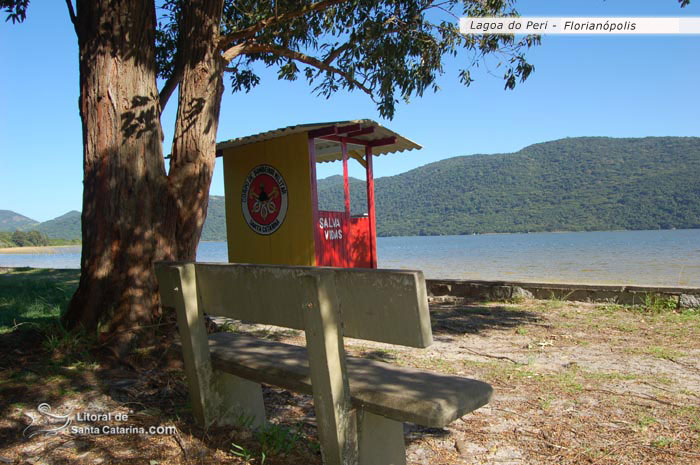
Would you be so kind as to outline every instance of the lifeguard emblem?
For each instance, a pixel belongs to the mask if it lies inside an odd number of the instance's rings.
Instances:
[[[287,187],[283,177],[273,166],[263,164],[255,167],[248,174],[243,184],[241,199],[242,212],[248,226],[257,233],[263,235],[269,235],[275,232],[282,224],[286,215],[288,203],[288,196]]]

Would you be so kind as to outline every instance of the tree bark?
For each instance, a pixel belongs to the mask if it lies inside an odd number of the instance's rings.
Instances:
[[[214,167],[216,137],[223,84],[222,80],[224,64],[217,46],[223,0],[183,2],[180,53],[184,64],[179,93],[177,120],[169,172],[166,176],[162,152],[159,97],[156,85],[155,49],[155,6],[150,0],[78,0],[76,18],[80,55],[80,109],[83,131],[84,184],[82,226],[83,237],[80,284],[61,321],[70,329],[96,330],[120,356],[125,354],[138,337],[146,334],[160,311],[153,261],[166,259],[193,260],[206,216],[209,188]]]
[[[62,318],[64,325],[71,329],[82,327],[89,331],[97,330],[101,337],[123,354],[142,328],[149,326],[157,314],[159,305],[153,260],[175,258],[173,243],[175,228],[174,215],[168,215],[168,188],[162,153],[162,133],[156,76],[154,39],[156,19],[154,2],[147,0],[78,0],[76,17],[80,57],[80,111],[83,133],[84,190],[83,194],[81,275],[79,286]]]
[[[203,225],[206,218],[209,196],[209,190],[215,162],[216,138],[223,87],[223,72],[225,64],[218,48],[219,30],[224,0],[204,0],[197,2],[183,2],[178,49],[183,65],[183,76],[179,87],[177,116],[168,177],[177,213],[175,237],[176,255],[179,260],[194,260]]]

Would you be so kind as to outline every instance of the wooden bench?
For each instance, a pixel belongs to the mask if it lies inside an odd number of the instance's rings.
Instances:
[[[480,381],[401,367],[377,361],[344,356],[343,336],[420,348],[431,346],[432,336],[425,283],[422,272],[285,266],[161,262],[156,265],[162,305],[176,310],[194,418],[199,425],[234,424],[243,416],[254,419],[254,426],[262,425],[265,420],[261,382],[313,396],[323,461],[327,464],[406,464],[403,421],[433,427],[442,427],[487,403],[492,395],[492,386]],[[255,323],[305,330],[306,348],[234,333],[206,334],[204,313]]]

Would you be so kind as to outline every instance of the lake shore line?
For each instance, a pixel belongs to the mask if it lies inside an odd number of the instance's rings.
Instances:
[[[63,249],[79,247],[81,246],[76,244],[76,245],[45,246],[34,246],[14,247],[10,247],[0,248],[0,254],[53,254],[60,253]]]

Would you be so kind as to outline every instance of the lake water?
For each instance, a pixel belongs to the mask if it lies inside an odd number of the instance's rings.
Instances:
[[[465,236],[393,237],[378,239],[379,268],[421,269],[427,278],[441,278],[578,283],[623,284],[700,287],[700,229],[689,230],[506,234],[496,234]],[[67,268],[80,268],[80,247],[67,247],[54,254],[34,254],[30,255],[0,254],[0,266]],[[221,262],[227,261],[227,248],[225,242],[202,242],[198,248],[198,261]]]

